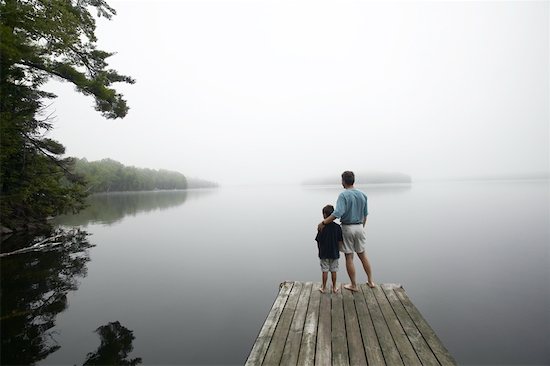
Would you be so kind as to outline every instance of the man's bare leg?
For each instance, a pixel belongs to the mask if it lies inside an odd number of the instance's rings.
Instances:
[[[367,285],[372,288],[376,286],[373,279],[371,267],[368,258],[365,251],[361,253],[358,253],[358,256],[361,261],[366,274],[367,274],[368,280]]]
[[[337,286],[336,282],[337,276],[337,272],[331,272],[332,286],[332,291],[333,293],[337,293],[339,292],[339,288]]]
[[[328,272],[322,272],[322,287],[318,290],[322,293],[325,293],[327,280],[328,278]]]
[[[353,261],[353,253],[345,253],[346,265],[347,272],[351,282],[351,284],[348,284],[344,285],[344,289],[345,288],[352,291],[358,291],[356,281],[355,273],[355,269]]]

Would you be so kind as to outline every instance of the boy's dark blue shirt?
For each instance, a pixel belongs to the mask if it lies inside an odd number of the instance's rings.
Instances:
[[[315,240],[317,241],[319,252],[319,259],[337,259],[340,257],[339,252],[339,242],[343,240],[342,231],[340,225],[332,222],[325,226],[322,230],[317,233]]]

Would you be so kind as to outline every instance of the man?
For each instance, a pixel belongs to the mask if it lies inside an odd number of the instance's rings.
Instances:
[[[372,288],[375,287],[371,270],[371,267],[365,252],[366,239],[365,230],[368,215],[367,200],[367,196],[362,192],[354,188],[355,177],[353,172],[349,171],[345,171],[342,175],[342,184],[345,190],[338,196],[336,207],[333,213],[322,221],[318,226],[318,230],[322,230],[324,226],[328,225],[337,218],[341,221],[344,245],[342,249],[345,255],[346,263],[346,267],[351,283],[344,285],[344,288],[353,291],[358,291],[355,274],[354,257],[354,253],[357,253],[368,279],[367,285]]]

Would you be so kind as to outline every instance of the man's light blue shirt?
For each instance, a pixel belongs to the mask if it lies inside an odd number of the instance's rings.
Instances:
[[[363,223],[363,220],[368,214],[367,196],[362,192],[354,188],[349,189],[345,189],[338,197],[333,215],[337,218],[339,218],[341,223],[350,224]]]

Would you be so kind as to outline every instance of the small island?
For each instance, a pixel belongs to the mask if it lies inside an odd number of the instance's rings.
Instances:
[[[405,183],[410,184],[412,180],[411,176],[407,174],[398,172],[376,172],[361,171],[355,172],[356,182],[357,185],[366,184],[375,184],[398,183]],[[340,174],[338,173],[328,176],[311,178],[303,181],[301,185],[327,185],[340,184]]]

